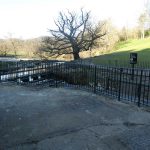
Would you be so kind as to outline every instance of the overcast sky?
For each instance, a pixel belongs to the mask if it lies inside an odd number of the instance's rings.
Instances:
[[[57,16],[59,11],[67,9],[72,10],[78,10],[82,7],[83,7],[87,10],[91,10],[92,15],[95,21],[96,20],[101,20],[111,18],[114,25],[121,27],[126,26],[131,27],[136,26],[137,22],[137,19],[142,12],[144,8],[144,0],[0,0],[0,38],[4,38],[9,36],[11,32],[13,37],[24,38],[32,38],[41,36],[48,35],[48,29],[54,27],[53,20],[58,17]]]

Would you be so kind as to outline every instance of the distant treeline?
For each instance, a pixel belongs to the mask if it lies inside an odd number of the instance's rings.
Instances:
[[[18,39],[14,38],[0,39],[0,56],[11,56],[20,57],[33,58],[48,59],[49,57],[49,52],[44,52],[42,46],[43,48],[43,41],[45,37],[39,37],[41,38],[31,39],[26,40]],[[97,43],[94,49],[96,55],[115,49],[116,44],[121,41],[125,41],[129,39],[136,39],[141,38],[141,32],[139,28],[137,28],[129,29],[125,27],[120,30],[113,26],[110,20],[106,20],[104,25],[103,27],[107,32],[106,36],[103,37],[103,39],[97,40]],[[145,33],[145,37],[146,37],[150,36],[150,29],[148,29],[144,31]],[[62,55],[64,56],[60,56],[61,59],[72,59],[72,56],[66,56]],[[90,52],[81,52],[81,55],[87,55],[85,54]]]

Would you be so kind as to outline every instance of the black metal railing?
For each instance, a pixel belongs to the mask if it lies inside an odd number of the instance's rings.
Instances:
[[[15,62],[8,64],[9,63],[1,64],[0,71],[0,82],[11,81],[15,82],[18,84],[41,85],[46,84],[50,86],[61,87],[71,87],[75,88],[88,90],[98,94],[106,95],[117,98],[120,101],[130,101],[135,103],[139,106],[144,105],[150,106],[150,70],[133,68],[125,68],[104,66],[100,65],[92,65],[87,63],[71,62],[46,61],[45,61],[25,61],[21,62]]]

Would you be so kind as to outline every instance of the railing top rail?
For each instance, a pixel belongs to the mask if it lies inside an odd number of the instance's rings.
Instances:
[[[86,62],[76,61],[72,61],[68,62],[70,61],[66,61],[50,60],[22,60],[17,62],[13,62],[9,61],[9,62],[4,61],[0,61],[0,66],[3,67],[3,64],[7,64],[7,63],[9,64],[10,62],[10,65],[16,64],[20,64],[20,65],[25,63],[29,64],[30,63],[38,63],[36,62],[41,63],[57,63],[76,64],[81,65],[92,66],[96,66],[98,68],[103,68],[116,69],[120,69],[122,68],[124,70],[132,70],[134,69],[130,66],[131,67],[119,66],[109,65],[99,64],[95,64]],[[150,70],[150,68],[140,68],[134,67],[135,72],[136,71],[139,71],[144,70],[142,71],[149,72]],[[7,69],[7,66],[6,67]]]

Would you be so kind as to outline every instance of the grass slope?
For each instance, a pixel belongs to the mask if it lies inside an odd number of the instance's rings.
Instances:
[[[128,63],[129,61],[129,56],[131,52],[135,52],[138,53],[138,62],[149,62],[150,64],[150,38],[144,38],[146,39],[131,40],[125,41],[127,42],[122,42],[118,43],[115,49],[111,51],[107,54],[101,55],[93,58],[93,62],[97,64],[107,64],[113,62],[117,63],[124,62]]]

